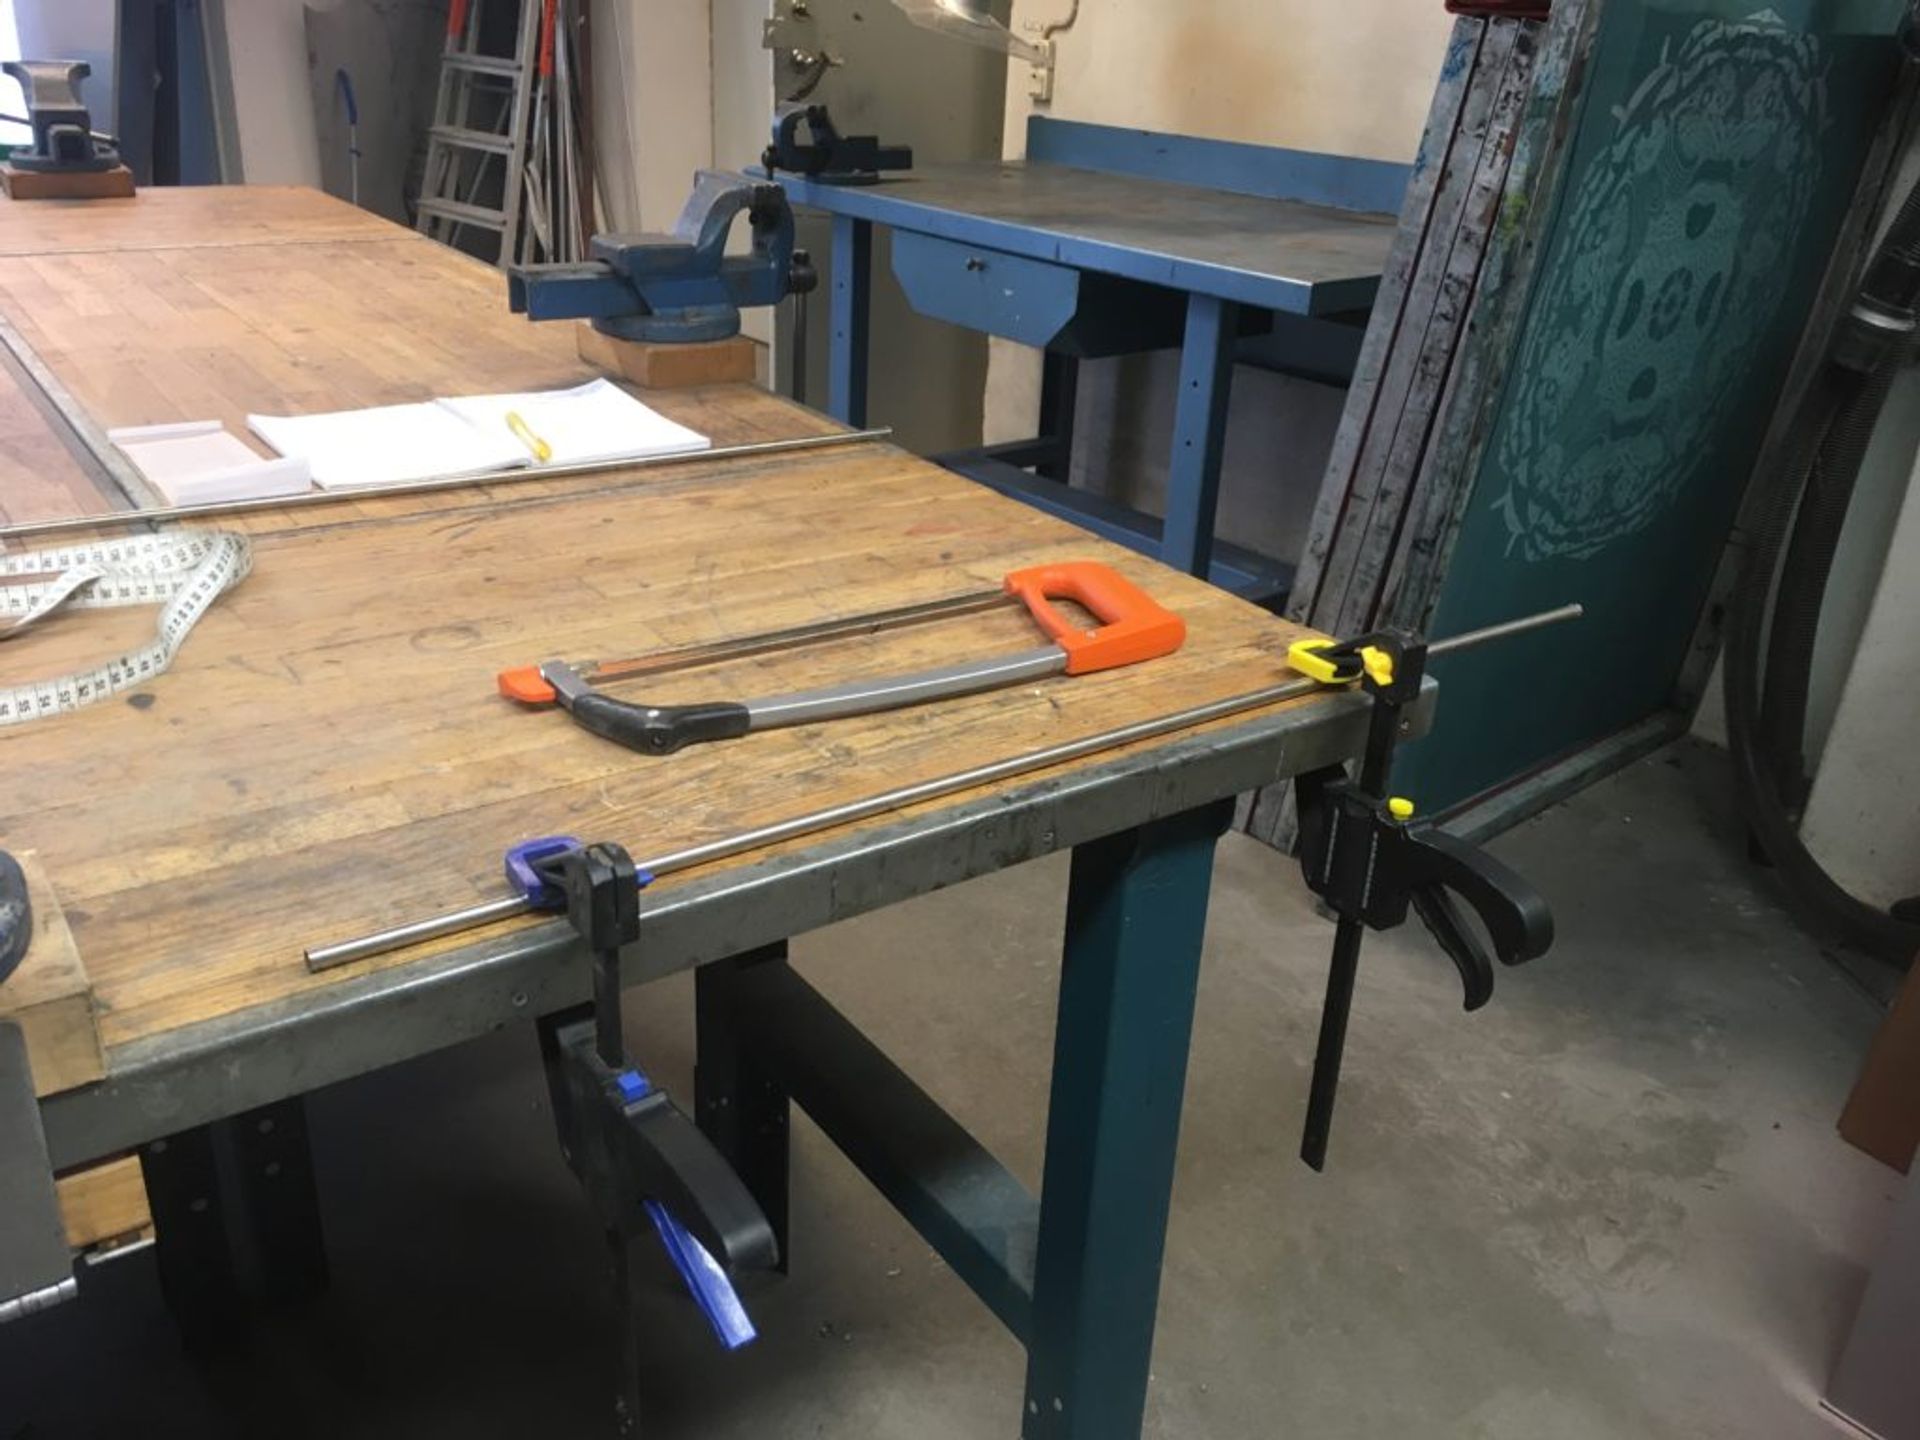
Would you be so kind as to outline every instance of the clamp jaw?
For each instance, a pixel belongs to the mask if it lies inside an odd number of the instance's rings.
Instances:
[[[784,171],[832,185],[870,185],[878,183],[880,170],[911,170],[913,159],[911,147],[882,145],[876,136],[841,136],[823,104],[783,104],[775,109],[771,143],[762,154],[762,163],[769,172]],[[802,143],[798,134],[803,123],[810,133],[811,143]]]
[[[121,163],[117,149],[92,133],[90,115],[79,96],[80,82],[91,74],[90,64],[78,61],[8,61],[0,68],[20,82],[33,137],[31,150],[15,150],[7,160],[17,170],[52,173],[98,172],[113,169]]]
[[[30,894],[22,868],[12,855],[0,849],[0,982],[4,982],[24,958],[32,938],[33,922]]]
[[[731,1351],[754,1339],[756,1332],[733,1286],[734,1274],[777,1267],[778,1247],[770,1223],[743,1183],[705,1135],[625,1055],[619,1006],[621,950],[640,938],[640,891],[650,880],[618,844],[584,845],[558,835],[516,846],[507,856],[508,877],[539,909],[562,910],[592,954],[594,998],[591,1005],[540,1020],[540,1043],[562,1152],[598,1213],[614,1255],[624,1323],[623,1378],[617,1409],[622,1434],[632,1433],[639,1413],[639,1329],[634,1289],[635,1245],[656,1234],[721,1343]]]
[[[1456,967],[1463,983],[1465,1010],[1474,1011],[1490,1000],[1494,985],[1493,963],[1462,912],[1471,911],[1501,964],[1515,966],[1545,954],[1553,940],[1553,919],[1547,903],[1524,879],[1480,848],[1413,818],[1412,802],[1385,793],[1405,712],[1419,697],[1428,651],[1423,641],[1384,630],[1343,642],[1308,641],[1292,647],[1290,663],[1324,684],[1358,683],[1372,701],[1367,744],[1357,778],[1338,766],[1305,773],[1296,780],[1300,860],[1306,884],[1337,916],[1336,938],[1315,1063],[1301,1158],[1317,1171],[1324,1165],[1362,936],[1365,931],[1396,928],[1412,909]]]
[[[623,340],[684,343],[722,340],[738,334],[742,307],[774,305],[788,295],[810,293],[818,278],[805,251],[795,248],[795,219],[780,185],[730,172],[702,170],[670,235],[600,234],[591,239],[592,261],[516,266],[509,270],[509,308],[534,320],[589,319],[600,332]],[[745,210],[752,233],[749,254],[728,256],[725,245],[735,218]]]

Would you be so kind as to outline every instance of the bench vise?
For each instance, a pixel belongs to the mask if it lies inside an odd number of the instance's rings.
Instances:
[[[599,332],[622,340],[683,343],[722,340],[739,333],[741,307],[776,304],[787,295],[811,292],[818,278],[805,251],[796,249],[794,217],[780,185],[730,172],[702,170],[671,234],[602,234],[592,237],[592,261],[516,266],[509,270],[509,308],[534,320],[588,319]],[[726,244],[734,219],[745,210],[751,229],[751,250],[745,255],[727,255]]]
[[[777,106],[773,121],[771,144],[763,152],[762,163],[768,172],[785,171],[834,185],[869,185],[878,183],[881,171],[911,169],[914,159],[909,146],[884,145],[873,135],[841,136],[823,104],[795,104]],[[799,136],[803,124],[810,134],[810,141],[802,142]]]
[[[122,161],[108,138],[92,132],[90,114],[79,98],[80,82],[92,73],[89,63],[76,61],[7,61],[0,69],[20,82],[33,137],[31,149],[13,151],[7,162],[17,170],[47,173],[89,173],[115,169]]]

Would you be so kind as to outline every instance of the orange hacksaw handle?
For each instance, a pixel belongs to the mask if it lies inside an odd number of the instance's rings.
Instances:
[[[497,673],[497,686],[500,694],[521,703],[531,705],[545,705],[555,703],[557,696],[551,685],[541,674],[538,665],[526,665],[503,670]]]
[[[1066,674],[1077,676],[1163,657],[1181,648],[1186,632],[1184,621],[1117,572],[1098,562],[1075,561],[1033,567],[1009,573],[1003,580],[1005,590],[1025,604],[1036,622],[1067,654]],[[1099,628],[1086,630],[1051,605],[1053,599],[1073,600],[1100,620]]]
[[[1005,591],[1025,605],[1038,625],[1066,652],[1068,675],[1086,674],[1158,658],[1178,650],[1186,638],[1184,622],[1114,570],[1098,562],[1078,561],[1032,567],[1007,574],[1002,582]],[[496,675],[501,695],[527,705],[553,704],[556,695],[535,665],[507,668]],[[1099,629],[1085,630],[1048,603],[1054,599],[1071,599],[1100,620]]]

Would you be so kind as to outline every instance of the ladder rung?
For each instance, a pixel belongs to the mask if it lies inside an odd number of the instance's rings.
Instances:
[[[519,62],[512,58],[453,52],[448,52],[442,56],[443,67],[468,71],[473,73],[517,78],[521,68]]]
[[[436,197],[423,197],[418,202],[418,209],[421,213],[461,223],[496,230],[505,230],[505,212]]]
[[[431,127],[430,134],[432,139],[451,146],[501,155],[509,155],[511,148],[511,138],[507,135],[481,130],[448,125]]]

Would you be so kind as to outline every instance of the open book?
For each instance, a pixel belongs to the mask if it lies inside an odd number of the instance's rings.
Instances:
[[[633,459],[710,449],[711,440],[662,416],[603,378],[567,390],[443,398],[421,403],[298,416],[247,415],[249,428],[281,455],[307,460],[314,483],[324,488],[393,484],[473,472]],[[528,435],[546,443],[552,453],[545,461],[536,460]],[[509,422],[510,414],[521,420],[518,429]]]

